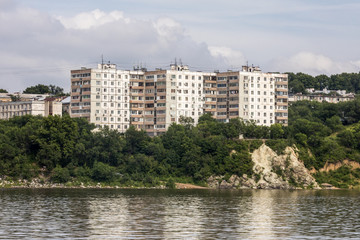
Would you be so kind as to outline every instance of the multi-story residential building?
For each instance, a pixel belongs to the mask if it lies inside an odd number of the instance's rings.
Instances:
[[[205,112],[215,112],[214,116],[220,121],[226,122],[233,118],[241,118],[246,121],[255,121],[257,124],[269,126],[275,123],[279,123],[287,125],[287,112],[288,103],[287,99],[288,93],[287,75],[276,73],[264,73],[257,67],[244,66],[242,70],[237,72],[231,71],[216,74],[216,90],[214,89],[215,81],[209,82],[207,86],[211,85],[213,89],[204,89],[210,91],[209,99],[215,100],[214,92],[216,95],[216,110],[214,102],[211,104],[211,108],[206,108]]]
[[[127,70],[118,70],[114,64],[99,64],[97,69],[89,69],[71,70],[71,97],[70,116],[75,117],[83,117],[99,126],[104,126],[124,132],[130,125],[134,125],[137,129],[143,129],[152,136],[159,135],[165,132],[172,123],[179,123],[180,116],[190,117],[194,119],[195,125],[202,113],[212,113],[214,117],[220,121],[226,122],[230,119],[239,117],[247,121],[253,120],[258,124],[269,126],[274,123],[287,124],[287,75],[275,73],[262,73],[259,68],[245,66],[242,71],[232,71],[221,73],[198,72],[190,71],[188,67],[183,65],[172,64],[168,70],[158,69],[153,71],[137,68],[131,71]]]
[[[137,71],[117,70],[115,64],[99,64],[97,69],[91,69],[83,68],[79,70],[71,70],[71,95],[70,116],[85,118],[97,126],[107,126],[112,129],[116,129],[122,132],[128,128],[130,123],[130,79],[142,79],[144,75],[142,71]]]
[[[169,70],[158,69],[155,71],[145,71],[144,74],[143,90],[145,99],[143,103],[131,103],[131,114],[137,114],[130,119],[132,124],[144,129],[151,135],[158,135],[164,132],[173,123],[179,123],[180,116],[190,117],[194,119],[195,125],[198,121],[198,118],[204,113],[204,76],[215,76],[215,73],[211,73],[195,72],[189,71],[188,67],[183,65],[172,64]],[[144,104],[144,109],[135,109],[133,104]],[[131,95],[138,93],[138,90],[132,86]],[[142,111],[143,116],[139,115],[139,111]]]

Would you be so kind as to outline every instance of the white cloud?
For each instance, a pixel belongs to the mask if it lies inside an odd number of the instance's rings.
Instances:
[[[140,62],[152,69],[156,67],[166,68],[175,57],[182,58],[184,64],[189,64],[195,70],[206,70],[202,67],[217,69],[216,65],[222,61],[211,55],[206,43],[197,43],[190,36],[186,35],[184,29],[181,24],[170,18],[161,18],[154,20],[140,20],[132,18],[125,18],[123,13],[119,11],[105,12],[98,10],[78,14],[72,17],[52,16],[34,9],[15,6],[0,10],[0,56],[0,88],[4,88],[10,91],[18,91],[39,83],[59,85],[68,91],[70,87],[69,73],[71,69],[75,69],[82,66],[93,67],[100,61],[102,53],[105,59],[117,64],[121,68],[129,69],[134,65]],[[225,57],[235,57],[229,53]]]
[[[241,51],[234,50],[228,47],[209,46],[209,50],[212,56],[217,58],[223,61],[227,66],[234,67],[239,67],[244,64],[245,64],[246,61],[244,56]]]
[[[360,68],[360,61],[355,61],[339,62],[335,61],[328,57],[321,54],[317,54],[310,52],[300,52],[296,54],[287,58],[280,58],[276,59],[270,64],[274,70],[285,72],[302,72],[314,75],[325,74],[333,74],[345,72],[359,72]]]
[[[129,18],[125,18],[123,12],[119,11],[113,11],[109,13],[106,13],[98,9],[96,9],[90,12],[85,12],[75,15],[77,16],[71,17],[58,16],[56,17],[66,28],[73,29],[88,29],[92,27],[97,27],[103,25],[107,23],[114,22],[121,20],[129,24],[130,20]]]

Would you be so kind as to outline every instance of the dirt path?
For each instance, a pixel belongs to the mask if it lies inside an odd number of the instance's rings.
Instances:
[[[205,187],[203,187],[191,184],[178,183],[174,183],[176,184],[176,188],[179,189],[208,189]]]

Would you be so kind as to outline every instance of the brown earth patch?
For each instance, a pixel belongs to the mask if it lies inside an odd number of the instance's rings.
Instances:
[[[199,186],[191,184],[178,183],[174,183],[176,184],[176,189],[208,189],[205,187]]]
[[[358,162],[353,161],[346,159],[340,162],[334,163],[328,163],[327,161],[323,168],[322,168],[318,171],[323,172],[328,172],[332,170],[332,171],[336,170],[341,167],[345,165],[352,167],[352,169],[356,169],[360,168],[360,163]]]

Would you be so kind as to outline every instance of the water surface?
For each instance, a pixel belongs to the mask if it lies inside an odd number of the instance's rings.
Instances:
[[[360,239],[360,192],[347,190],[311,190],[293,191],[271,190],[150,190],[108,189],[1,189],[0,194],[0,239],[321,239]]]

